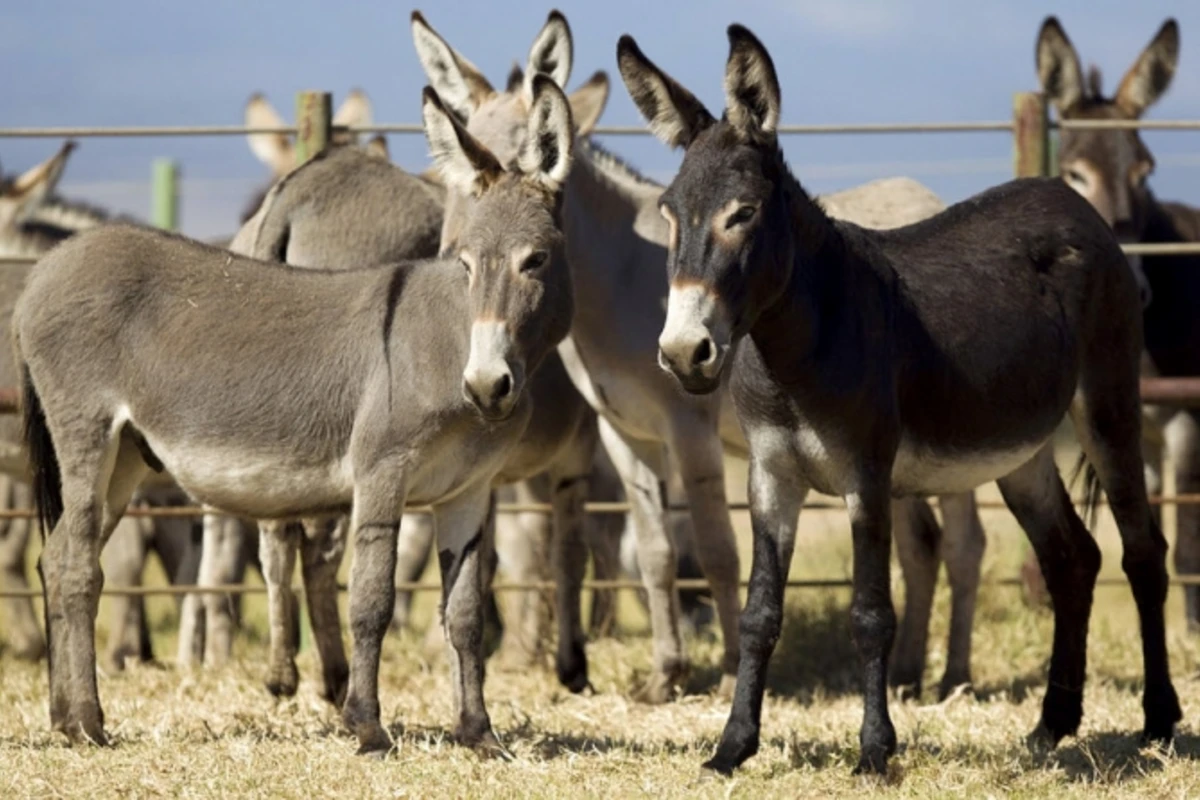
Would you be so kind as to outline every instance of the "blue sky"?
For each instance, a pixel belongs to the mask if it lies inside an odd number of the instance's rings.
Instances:
[[[1103,68],[1107,86],[1113,86],[1167,16],[1179,19],[1183,54],[1174,84],[1150,118],[1200,118],[1200,2],[1086,0],[1059,2],[935,0],[714,0],[560,2],[576,36],[573,87],[597,69],[607,69],[615,83],[603,123],[630,124],[641,122],[615,72],[615,44],[621,33],[632,33],[650,56],[719,112],[728,23],[739,20],[760,35],[775,59],[783,90],[784,123],[1002,119],[1009,117],[1013,91],[1035,89],[1034,36],[1044,15],[1057,13],[1084,61]],[[289,120],[296,90],[326,88],[338,99],[354,86],[367,90],[379,122],[416,122],[423,80],[407,24],[412,6],[375,0],[291,0],[287,3],[223,0],[186,3],[169,0],[40,0],[4,3],[0,13],[0,126],[237,124],[249,93],[262,90]],[[63,191],[146,217],[150,160],[163,155],[178,159],[183,169],[183,230],[199,237],[229,233],[248,194],[267,174],[241,138],[84,139],[64,178]],[[813,191],[829,191],[888,175],[906,174],[925,182],[950,202],[1009,178],[1011,147],[1007,134],[787,136],[785,146],[798,177]],[[433,26],[498,84],[514,59],[523,60],[551,5],[499,0],[441,0],[420,7]],[[1143,135],[1160,163],[1152,184],[1160,197],[1200,203],[1200,132],[1151,132]],[[641,169],[667,180],[679,158],[653,139],[620,137],[606,143]],[[0,139],[0,162],[6,170],[24,169],[55,150],[57,141]],[[391,135],[392,158],[410,169],[427,165],[423,137]]]

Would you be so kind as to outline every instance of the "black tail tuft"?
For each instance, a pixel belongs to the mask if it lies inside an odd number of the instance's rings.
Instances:
[[[60,467],[40,400],[32,381],[27,365],[22,366],[22,402],[23,436],[33,476],[33,491],[43,538],[51,531],[63,514],[63,504]]]
[[[1073,488],[1081,473],[1084,475],[1084,484],[1083,505],[1081,513],[1085,526],[1090,530],[1094,530],[1100,500],[1101,488],[1098,476],[1093,466],[1087,459],[1085,455],[1081,453],[1073,469],[1069,479],[1069,488]]]

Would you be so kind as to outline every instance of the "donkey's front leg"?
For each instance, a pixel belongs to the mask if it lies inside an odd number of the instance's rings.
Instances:
[[[853,534],[853,595],[851,605],[852,631],[862,668],[864,700],[864,715],[860,735],[861,756],[855,772],[885,773],[887,760],[896,750],[896,735],[887,709],[887,662],[895,637],[896,617],[890,593],[891,510],[890,481],[886,478],[861,482],[859,490],[845,496]]]
[[[602,442],[624,485],[626,496],[633,510],[634,528],[637,539],[637,560],[647,594],[654,647],[654,671],[644,686],[636,691],[634,696],[643,702],[663,703],[671,699],[675,688],[686,676],[688,665],[683,652],[679,628],[680,611],[678,594],[675,587],[676,555],[674,543],[665,525],[666,513],[663,487],[654,469],[646,460],[647,453],[638,453],[606,419],[601,417],[599,423]]]
[[[489,518],[494,509],[490,486],[483,484],[466,490],[451,501],[434,508],[443,591],[443,623],[448,643],[455,710],[458,718],[454,736],[461,745],[472,747],[486,755],[506,755],[492,729],[483,696],[485,662],[483,650],[483,606],[490,570],[487,562],[491,558],[493,527]]]
[[[297,690],[299,677],[295,661],[295,643],[289,634],[295,622],[292,618],[295,608],[291,584],[295,568],[297,547],[303,534],[299,524],[273,520],[259,522],[260,545],[259,549],[263,575],[267,589],[269,628],[269,660],[266,687],[274,697],[293,697]]]
[[[784,606],[784,588],[791,562],[799,513],[809,488],[799,479],[799,471],[791,457],[777,456],[768,461],[763,455],[755,455],[752,439],[749,479],[749,495],[753,536],[753,554],[747,602],[740,619],[740,657],[731,711],[714,757],[704,764],[705,768],[727,775],[758,751],[762,706],[768,663],[781,631]]]
[[[683,483],[691,513],[696,549],[701,568],[712,588],[724,641],[724,653],[721,664],[722,676],[718,691],[720,697],[732,697],[737,672],[739,647],[738,636],[740,563],[726,497],[722,446],[714,427],[704,421],[697,425],[685,427],[673,436],[670,448]]]
[[[581,594],[588,554],[584,532],[589,483],[586,472],[572,474],[555,472],[550,473],[553,484],[553,557],[556,586],[555,608],[558,631],[558,644],[556,658],[556,672],[561,683],[576,694],[590,687],[581,608]],[[590,453],[583,468],[591,467]]]
[[[381,757],[392,748],[391,740],[381,724],[378,691],[378,677],[382,643],[392,616],[395,600],[395,574],[398,531],[405,500],[405,490],[400,470],[377,469],[373,480],[361,482],[356,488],[351,519],[351,529],[354,533],[354,556],[350,579],[349,612],[353,641],[349,686],[343,709],[343,721],[360,742],[359,754]]]

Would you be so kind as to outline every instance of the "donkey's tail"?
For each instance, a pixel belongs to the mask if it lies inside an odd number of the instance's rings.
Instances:
[[[27,364],[22,364],[22,405],[23,437],[31,467],[33,491],[43,538],[51,531],[63,514],[63,504],[60,465],[49,431],[41,401],[31,378]]]
[[[1100,500],[1101,488],[1098,476],[1094,467],[1087,459],[1085,454],[1081,452],[1068,480],[1069,488],[1073,488],[1082,473],[1084,477],[1084,492],[1081,513],[1085,526],[1090,530],[1094,530]]]

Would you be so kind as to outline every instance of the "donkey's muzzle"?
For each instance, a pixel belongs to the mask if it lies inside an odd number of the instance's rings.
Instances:
[[[695,394],[707,394],[719,387],[721,371],[724,365],[727,348],[719,345],[708,334],[699,337],[679,340],[669,340],[661,339],[658,354],[658,361],[661,368],[674,374],[686,391]]]
[[[511,370],[506,369],[495,374],[469,374],[464,376],[463,391],[465,398],[474,405],[484,418],[493,421],[505,420],[512,412],[515,405],[519,390],[516,379]]]

